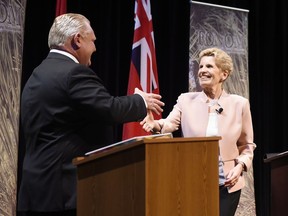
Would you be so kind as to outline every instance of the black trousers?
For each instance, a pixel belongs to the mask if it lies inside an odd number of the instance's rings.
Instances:
[[[30,212],[32,211],[26,212],[21,214],[21,216],[23,215],[24,216],[76,216],[77,214],[76,210],[65,210],[67,211],[55,212]]]
[[[220,216],[234,216],[238,206],[240,198],[241,192],[241,190],[231,193],[228,193],[228,192],[227,188],[222,186],[223,187],[219,187],[219,192],[220,198],[219,196],[220,202]]]

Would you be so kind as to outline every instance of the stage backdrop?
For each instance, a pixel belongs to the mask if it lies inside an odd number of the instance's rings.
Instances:
[[[26,0],[1,0],[0,3],[0,123],[0,202],[0,216],[12,216],[16,215],[17,179],[17,169],[18,147],[19,115],[20,87],[21,78],[22,56],[23,34]]]
[[[209,4],[201,2],[191,1],[190,6],[190,30],[189,65],[189,91],[200,91],[201,89],[197,78],[198,66],[197,58],[200,51],[209,47],[218,47],[229,53],[233,60],[234,64],[234,71],[223,87],[230,93],[235,93],[243,96],[249,99],[248,61],[248,11],[243,9],[227,7],[219,5]],[[249,216],[256,215],[255,210],[255,205],[253,167],[245,176],[247,183],[246,187],[243,189],[238,209],[237,208],[236,216],[244,215]]]

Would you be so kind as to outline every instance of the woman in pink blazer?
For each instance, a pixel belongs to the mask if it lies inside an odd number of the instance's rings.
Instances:
[[[225,92],[222,85],[233,71],[233,63],[231,58],[227,53],[220,49],[216,48],[210,48],[202,51],[199,55],[199,69],[198,74],[199,82],[203,90],[202,92],[190,92],[181,94],[178,98],[177,102],[167,118],[158,120],[154,120],[153,116],[150,112],[145,119],[141,122],[144,130],[156,133],[163,133],[172,132],[181,128],[184,137],[222,136],[219,142],[219,181],[220,203],[220,216],[232,216],[235,214],[241,193],[241,189],[245,186],[245,180],[242,173],[247,170],[252,166],[253,152],[256,146],[253,140],[253,128],[249,101],[245,98],[241,96]]]

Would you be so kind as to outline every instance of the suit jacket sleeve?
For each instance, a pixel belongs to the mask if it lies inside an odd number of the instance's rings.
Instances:
[[[70,97],[72,102],[72,106],[79,110],[80,112],[88,118],[93,118],[97,120],[101,119],[101,121],[108,123],[121,123],[133,121],[138,121],[144,118],[147,114],[145,103],[143,99],[140,95],[136,94],[128,96],[117,97],[111,96],[107,90],[104,86],[102,80],[89,68],[85,67],[81,65],[79,65],[71,71],[71,76],[68,78],[67,83],[69,90]]]

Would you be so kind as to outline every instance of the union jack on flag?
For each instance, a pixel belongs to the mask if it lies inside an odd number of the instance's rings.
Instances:
[[[132,50],[129,79],[127,95],[133,94],[136,87],[140,89],[145,92],[151,93],[151,92],[159,94],[158,74],[157,69],[155,48],[151,8],[150,0],[135,0],[135,14],[134,19],[135,23],[134,30],[134,34]],[[149,133],[145,132],[139,122],[132,122],[124,124],[123,129],[123,140],[131,138],[137,136],[148,135]],[[154,115],[156,119],[162,116]]]

